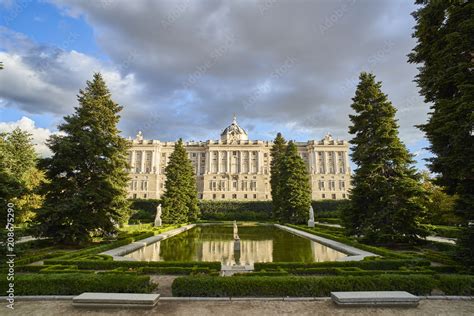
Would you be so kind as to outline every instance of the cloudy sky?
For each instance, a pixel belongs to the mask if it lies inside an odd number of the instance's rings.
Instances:
[[[26,1],[0,0],[0,59],[6,68],[0,72],[0,131],[19,126],[33,133],[40,153],[48,153],[42,143],[61,121],[63,116],[73,111],[78,91],[97,70],[103,73],[115,100],[124,106],[120,127],[125,137],[133,136],[141,129],[147,139],[174,140],[179,137],[189,140],[217,139],[220,131],[228,125],[235,113],[241,126],[247,129],[251,139],[271,140],[279,130],[288,138],[297,140],[320,139],[328,132],[338,138],[348,139],[350,105],[360,71],[372,71],[383,84],[383,89],[398,110],[401,137],[411,151],[417,155],[418,167],[424,168],[423,159],[429,154],[422,148],[428,145],[422,134],[414,125],[426,122],[428,107],[419,95],[413,79],[417,72],[416,65],[408,64],[406,56],[415,45],[411,35],[414,21],[410,14],[416,8],[411,1],[327,0],[197,1],[193,0],[153,1],[78,0]]]

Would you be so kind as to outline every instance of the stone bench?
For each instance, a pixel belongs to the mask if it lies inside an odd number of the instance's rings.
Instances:
[[[391,306],[412,307],[416,307],[419,302],[419,298],[416,296],[404,291],[362,291],[358,292],[331,292],[331,298],[337,305],[344,306]]]
[[[149,294],[127,293],[99,293],[87,292],[73,298],[73,306],[78,307],[93,307],[102,308],[106,307],[135,308],[150,308],[154,307],[157,303],[160,296],[159,294]]]

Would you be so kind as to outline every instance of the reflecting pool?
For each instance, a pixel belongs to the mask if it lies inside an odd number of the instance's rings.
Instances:
[[[126,255],[126,257],[141,261],[219,261],[226,265],[241,264],[252,264],[256,262],[309,262],[334,261],[348,255],[308,239],[297,236],[270,225],[256,225],[250,226],[238,225],[238,234],[240,238],[240,250],[234,248],[233,225],[202,225],[175,236],[152,244]]]

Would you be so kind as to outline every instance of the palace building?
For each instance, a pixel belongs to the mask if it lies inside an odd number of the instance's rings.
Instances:
[[[219,140],[210,140],[196,142],[192,141],[184,143],[190,159],[194,167],[199,199],[229,200],[271,200],[270,173],[270,163],[271,159],[270,150],[273,144],[271,141],[250,140],[246,131],[238,125],[235,116],[233,122],[226,128],[222,132]],[[310,140],[306,142],[296,142],[300,154],[306,163],[308,172],[310,176],[313,200],[330,199],[343,199],[348,198],[351,174],[348,155],[348,145],[347,141],[333,139],[328,133],[322,140]],[[131,179],[128,190],[129,198],[159,199],[163,193],[165,180],[165,170],[169,156],[174,150],[175,142],[161,142],[157,140],[145,140],[140,131],[134,140],[130,139],[131,145],[128,156]]]

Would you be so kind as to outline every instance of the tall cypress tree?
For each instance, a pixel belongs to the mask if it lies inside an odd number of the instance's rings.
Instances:
[[[409,56],[409,62],[420,64],[416,81],[426,102],[432,102],[428,122],[420,127],[425,133],[430,143],[429,148],[434,155],[429,161],[429,167],[431,171],[439,175],[437,183],[446,188],[448,193],[459,196],[456,207],[458,212],[464,219],[464,229],[461,237],[458,241],[459,249],[458,253],[463,263],[474,267],[474,224],[469,225],[469,221],[474,222],[474,110],[474,1],[423,1],[417,0],[416,4],[423,5],[413,15],[417,23],[413,37],[417,38],[417,44]]]
[[[285,153],[280,165],[279,188],[279,198],[281,205],[281,220],[291,223],[305,223],[309,217],[309,209],[311,205],[311,191],[308,173],[305,162],[298,153],[297,148],[293,141],[290,141],[287,146]]]
[[[196,182],[193,167],[181,139],[176,144],[173,152],[169,158],[169,162],[165,169],[166,178],[165,185],[165,191],[162,197],[163,207],[163,221],[167,223],[183,223],[197,220],[200,213],[198,205]]]
[[[53,135],[48,141],[48,145],[53,153],[52,157],[44,160],[44,164],[49,182],[44,186],[45,198],[44,206],[38,213],[37,235],[42,236],[48,236],[59,242],[75,244],[88,241],[95,235],[101,235],[116,232],[116,226],[126,218],[129,203],[126,198],[126,189],[129,178],[126,170],[128,166],[127,159],[127,141],[120,136],[117,126],[120,118],[119,113],[122,108],[111,99],[111,95],[101,75],[96,72],[92,81],[88,81],[85,89],[80,91],[78,96],[79,106],[75,108],[75,113],[64,118],[65,122],[57,128],[65,135]]]
[[[278,133],[274,141],[270,152],[271,156],[270,170],[271,176],[270,180],[272,201],[273,207],[273,218],[277,220],[281,219],[281,199],[279,191],[280,175],[281,163],[283,159],[286,149],[286,141],[283,137],[281,133]]]
[[[412,166],[412,156],[398,137],[398,126],[395,119],[396,110],[381,89],[381,82],[375,82],[375,75],[362,72],[353,101],[351,106],[356,114],[350,116],[352,124],[349,131],[355,137],[350,141],[352,145],[352,159],[357,166],[352,181],[351,199],[349,207],[344,211],[345,226],[350,234],[364,235],[366,239],[372,242],[412,242],[417,240],[419,236],[425,236],[426,232],[420,225],[420,220],[424,213],[424,208],[422,202],[426,195],[420,181],[420,176]]]

